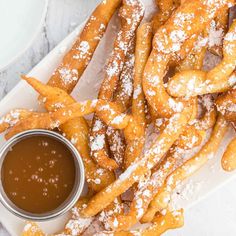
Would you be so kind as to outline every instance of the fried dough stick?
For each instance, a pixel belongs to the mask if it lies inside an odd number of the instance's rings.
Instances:
[[[158,7],[158,13],[154,16],[152,20],[153,31],[155,34],[157,30],[169,19],[171,15],[180,5],[180,0],[155,0],[156,4]]]
[[[157,214],[152,221],[153,225],[148,228],[142,232],[141,236],[150,236],[154,235],[159,236],[171,229],[175,229],[178,228],[183,227],[184,223],[184,220],[183,209],[176,211],[166,211],[168,212],[164,215],[160,214]]]
[[[204,139],[206,134],[206,131],[210,129],[215,125],[217,113],[214,103],[214,101],[211,96],[207,95],[204,96],[200,97],[199,96],[199,100],[202,104],[201,109],[205,110],[201,117],[196,118],[190,121],[190,122],[186,127],[184,131],[180,136],[178,140],[175,143],[175,145],[182,149],[187,150],[191,150],[191,149],[200,145]],[[167,119],[159,118],[161,119],[157,119],[155,125],[159,131],[159,132],[164,129],[166,125]]]
[[[39,227],[36,223],[32,222],[27,222],[25,226],[24,225],[23,233],[22,231],[21,236],[45,236],[45,234]]]
[[[107,103],[106,101],[99,101],[97,108],[97,115],[108,125],[114,127],[118,129],[124,129],[124,133],[126,142],[126,148],[125,153],[124,164],[125,168],[126,168],[142,155],[143,149],[145,141],[146,117],[145,110],[145,99],[142,87],[142,77],[144,68],[149,55],[151,50],[152,28],[150,23],[146,23],[139,27],[137,32],[135,54],[135,61],[134,84],[134,92],[132,101],[131,114],[130,116],[122,113],[122,108],[117,111],[115,102],[111,103]]]
[[[136,235],[143,236],[160,236],[167,231],[171,229],[181,228],[184,224],[184,220],[183,209],[176,211],[167,211],[165,215],[158,213],[153,220],[151,226],[143,230],[124,231],[118,232],[106,231],[99,233],[98,233],[93,236],[107,236],[105,235],[112,236],[138,236]]]
[[[150,178],[148,174],[148,176],[139,182],[136,192],[134,194],[134,199],[132,200],[129,212],[115,216],[109,218],[107,222],[113,230],[118,231],[123,230],[127,230],[141,219],[143,215],[147,209],[149,204],[158,192],[159,188],[163,185],[165,180],[167,176],[171,174],[177,162],[182,158],[183,150],[181,151],[182,146],[174,146],[169,152],[169,153],[163,162],[159,166],[157,169],[153,171],[153,172]],[[187,145],[184,149],[190,149],[197,145],[193,142]],[[183,142],[181,135],[178,140],[180,140],[176,145]],[[202,140],[197,144],[200,145]],[[209,125],[213,124],[210,121]]]
[[[132,102],[133,87],[134,65],[134,58],[135,40],[133,39],[127,53],[124,65],[119,81],[117,88],[115,92],[113,101],[117,104],[122,107],[123,112],[127,111],[129,108]],[[124,158],[126,145],[124,136],[121,131],[113,128],[114,127],[109,126],[107,127],[107,131],[106,133],[109,146],[109,149],[113,158],[119,166],[119,167],[123,167]]]
[[[204,95],[206,96],[199,97],[198,100],[202,103],[201,109],[205,109],[205,111],[202,117],[194,119],[195,120],[190,121],[185,130],[180,136],[181,137],[177,140],[176,145],[180,148],[185,150],[189,150],[200,145],[204,139],[206,135],[206,131],[211,128],[214,127],[216,121],[217,113],[214,103],[214,102],[213,98],[209,95]]]
[[[210,37],[208,45],[208,50],[215,55],[222,57],[223,53],[223,39],[228,30],[229,25],[229,10],[227,7],[221,9],[214,20],[210,23],[210,27],[208,30],[210,35],[208,36]],[[214,38],[214,37],[214,36],[219,38],[215,41],[210,38],[212,37]]]
[[[189,52],[185,59],[180,62],[175,69],[178,72],[180,72],[188,70],[198,70],[202,69],[205,55],[207,48],[207,46],[206,41],[204,44],[204,37],[202,36],[201,35],[197,41],[196,41],[194,46],[190,53]]]
[[[231,74],[234,72],[236,64],[236,21],[234,21],[224,39],[223,54],[223,60],[214,68],[210,71],[206,72],[199,70],[194,70],[184,71],[175,75],[168,83],[168,93],[175,97],[186,96],[190,97],[200,95],[211,93],[225,92],[229,89],[236,83],[234,74]]]
[[[206,2],[202,0],[197,0],[195,1],[187,1],[178,8],[166,23],[165,25],[160,28],[154,36],[153,44],[153,49],[145,68],[143,80],[143,86],[146,98],[150,106],[162,117],[169,117],[173,114],[181,110],[186,104],[182,100],[174,99],[167,93],[163,82],[163,78],[170,62],[178,55],[182,58],[185,58],[187,53],[193,48],[193,44],[196,40],[196,38],[204,29],[209,22],[214,18],[221,7],[225,7],[234,1],[229,1],[223,2],[219,0],[213,3]],[[181,35],[176,35],[176,32],[181,32]],[[213,12],[215,14],[209,14],[209,11]],[[170,37],[166,37],[167,31]],[[188,14],[191,8],[191,15]]]
[[[94,217],[87,218],[85,219],[81,217],[79,212],[85,207],[88,201],[88,199],[87,197],[83,197],[79,199],[76,204],[71,210],[71,217],[66,224],[64,229],[62,233],[56,234],[51,235],[51,236],[67,235],[82,235],[85,230],[93,223],[94,219]]]
[[[115,40],[112,54],[107,63],[105,73],[105,77],[102,83],[98,96],[99,99],[103,99],[109,101],[113,100],[114,93],[118,83],[119,79],[121,73],[123,68],[126,55],[131,42],[134,37],[135,32],[141,21],[143,17],[144,11],[143,6],[139,0],[132,1],[128,0],[123,0],[123,4],[119,12],[121,20],[121,28]],[[90,136],[90,141],[91,155],[96,162],[102,167],[111,170],[118,168],[118,164],[114,160],[109,157],[109,149],[108,144],[106,138],[106,127],[104,123],[95,114],[93,119],[91,131]]]
[[[212,114],[212,110],[216,111],[210,107],[206,112],[204,118],[200,119],[200,120],[196,118],[197,116],[198,109],[196,103],[195,110],[195,116],[193,121],[191,121],[191,124],[188,124],[185,130],[178,140],[176,145],[180,148],[187,150],[192,149],[192,148],[200,145],[203,139],[202,137],[205,136],[205,130],[206,130],[213,127],[214,123],[212,124],[207,124],[207,122],[204,129],[202,125],[199,125],[206,121],[210,113],[211,114]],[[192,50],[187,56],[186,58],[179,63],[175,69],[175,70],[180,71],[184,71],[188,69],[202,69],[204,59],[207,47],[208,46],[201,43],[200,43],[202,40],[201,36],[195,43],[195,44]]]
[[[154,35],[162,25],[164,25],[171,15],[177,8],[180,4],[180,1],[178,0],[155,0],[157,8],[158,6],[158,11],[153,17],[151,21],[153,32]],[[146,107],[147,111],[146,110],[147,115],[151,117],[150,120],[153,121],[158,117],[158,115],[151,106],[150,107],[148,103],[146,104],[147,108]]]
[[[36,113],[26,118],[21,120],[17,123],[6,133],[5,138],[8,139],[17,134],[24,131],[35,129],[47,129],[52,130],[58,128],[62,125],[76,117],[81,117],[85,115],[89,114],[95,111],[95,106],[91,104],[91,101],[85,101],[87,102],[83,102],[83,104],[79,103],[75,103],[65,108],[62,108],[54,112],[48,113]]]
[[[223,155],[221,162],[221,165],[224,170],[228,172],[234,171],[236,168],[236,151],[235,153],[236,145],[236,139],[234,138],[229,144],[226,149],[226,150]]]
[[[157,194],[150,204],[148,209],[142,219],[142,222],[150,222],[153,218],[156,213],[162,210],[167,208],[171,195],[176,186],[183,181],[195,173],[206,164],[208,160],[212,158],[215,154],[225,134],[228,129],[228,124],[223,117],[219,114],[211,136],[207,143],[205,144],[199,152],[179,167],[172,173],[168,176],[166,180],[164,185],[159,189]]]
[[[25,109],[13,109],[8,113],[1,117],[0,122],[0,133],[1,133],[12,127],[16,124],[21,120],[31,116],[34,114],[35,114],[35,112]]]
[[[236,89],[234,88],[221,95],[216,99],[216,103],[217,109],[225,118],[226,119],[230,121],[235,122],[236,120],[236,112],[235,108],[236,100]],[[236,80],[236,71],[234,74],[234,80]]]
[[[55,71],[49,81],[48,84],[54,87],[57,87],[62,89],[68,93],[71,93],[90,61],[100,41],[104,34],[108,24],[112,16],[118,7],[120,6],[121,0],[103,0],[97,7],[93,12],[79,36],[69,52],[67,52],[58,68]]]
[[[148,23],[141,25],[137,32],[136,46],[135,51],[135,61],[134,84],[134,91],[131,110],[132,114],[132,120],[129,124],[124,130],[125,138],[127,146],[126,146],[124,162],[125,168],[128,168],[136,159],[140,157],[143,151],[145,140],[146,119],[145,108],[145,99],[142,87],[142,81],[143,71],[147,61],[149,55],[151,50],[152,31],[151,25]]]
[[[180,6],[180,1],[176,1],[172,0],[166,1],[158,0],[160,1],[156,1],[159,8],[159,12],[155,15],[152,21],[153,27],[155,32],[166,22],[174,11]],[[185,70],[188,68],[194,69],[198,69],[202,68],[203,61],[205,54],[206,50],[206,46],[198,45],[196,41],[194,48],[192,50],[182,62],[178,65],[177,70]],[[202,139],[202,134],[193,126],[188,125],[188,127],[186,127],[186,131],[181,134],[181,136],[178,140],[178,146],[183,148],[188,149],[188,146],[193,146],[188,143],[194,144],[195,141],[195,146],[197,146],[201,143]],[[181,2],[182,5],[184,3],[182,2]]]
[[[19,132],[26,130],[38,128],[51,129],[59,127],[62,133],[73,143],[80,153],[84,163],[85,169],[86,179],[88,183],[89,189],[95,192],[98,192],[109,184],[114,181],[115,178],[113,173],[105,169],[98,167],[89,154],[88,137],[89,128],[84,118],[78,116],[94,112],[96,104],[96,100],[79,103],[76,103],[74,99],[64,91],[60,89],[45,85],[33,78],[23,77],[43,98],[44,105],[49,108],[57,109],[56,111],[49,113],[38,113],[19,122],[10,130],[6,137],[8,138]]]
[[[138,184],[132,201],[130,207],[129,212],[121,214],[111,217],[108,222],[111,228],[116,231],[127,230],[138,222],[142,217],[147,209],[149,204],[155,196],[157,194],[157,190],[163,185],[166,178],[173,170],[176,162],[178,159],[177,155],[179,156],[177,147],[169,151],[169,152],[165,158],[160,164],[158,168],[154,170],[151,176],[147,175],[147,177],[140,180]]]
[[[89,201],[87,207],[80,213],[85,217],[89,217],[95,215],[101,211],[112,202],[115,198],[123,193],[128,189],[135,183],[139,181],[142,176],[143,176],[158,163],[167,152],[182,132],[184,128],[187,124],[191,118],[192,108],[186,107],[182,112],[174,115],[169,121],[169,123],[161,134],[155,139],[151,148],[146,152],[141,160],[136,161],[125,170],[123,174],[121,174],[117,180],[107,187],[98,193]]]

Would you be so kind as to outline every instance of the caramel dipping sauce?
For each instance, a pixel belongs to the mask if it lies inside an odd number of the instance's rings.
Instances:
[[[5,154],[1,167],[1,183],[4,193],[13,205],[26,212],[34,214],[43,214],[54,211],[64,204],[74,194],[76,182],[80,181],[80,174],[77,173],[78,169],[76,165],[75,156],[71,149],[63,142],[51,136],[41,135],[30,135],[22,138],[10,146]]]

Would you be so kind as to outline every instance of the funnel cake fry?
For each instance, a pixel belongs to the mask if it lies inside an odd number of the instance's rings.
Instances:
[[[183,209],[175,211],[167,211],[165,215],[158,213],[155,217],[152,222],[152,225],[147,228],[143,230],[123,231],[118,232],[110,231],[106,231],[99,233],[98,233],[93,236],[107,236],[105,235],[112,236],[138,236],[136,235],[143,236],[159,236],[169,230],[179,228],[183,226],[184,224],[184,220]]]
[[[130,208],[128,213],[122,214],[117,215],[119,216],[114,216],[109,220],[109,224],[112,229],[116,231],[127,230],[138,222],[142,217],[147,209],[149,204],[155,196],[157,194],[157,190],[163,185],[166,178],[173,170],[177,159],[175,151],[179,149],[175,149],[169,152],[169,153],[161,163],[159,168],[152,173],[151,177],[148,175],[147,177],[140,180],[137,186],[137,188],[134,194],[134,198],[131,203]]]
[[[83,197],[78,200],[76,204],[72,209],[71,212],[72,214],[71,219],[68,220],[62,233],[60,234],[58,234],[58,236],[62,234],[63,235],[82,235],[83,232],[91,225],[94,220],[94,217],[87,218],[85,219],[80,216],[80,212],[86,205],[88,201],[88,199],[87,197]]]
[[[140,157],[142,153],[145,140],[146,119],[145,108],[145,99],[144,94],[142,88],[142,76],[145,65],[151,50],[152,30],[150,23],[146,23],[139,27],[137,34],[135,54],[135,62],[134,85],[134,92],[132,102],[132,113],[133,114],[129,115],[122,113],[123,109],[118,106],[113,102],[108,103],[103,100],[99,100],[97,108],[97,115],[108,125],[118,129],[124,129],[124,133],[126,142],[126,146],[124,164],[126,169],[135,159]]]
[[[178,140],[177,140],[175,144],[180,148],[185,150],[189,150],[200,145],[202,142],[202,136],[199,131],[195,127],[191,125],[187,125],[184,132],[180,136]]]
[[[221,161],[221,165],[224,170],[228,172],[234,171],[236,168],[236,139],[234,138],[229,144],[226,149],[226,151],[225,151]]]
[[[90,61],[100,41],[104,34],[108,24],[112,16],[118,7],[120,6],[121,0],[107,0],[101,2],[94,11],[87,22],[84,28],[78,37],[78,38],[68,53],[64,57],[60,65],[55,71],[52,76],[49,80],[48,84],[54,87],[62,88],[66,92],[71,93]]]
[[[214,20],[212,21],[208,30],[209,36],[208,50],[212,53],[218,56],[222,57],[223,53],[223,39],[225,35],[228,30],[229,24],[229,10],[227,7],[221,9]],[[217,37],[217,39],[213,39]]]
[[[130,121],[131,117],[132,116],[125,113],[122,113],[122,109],[123,110],[120,106],[113,102],[108,102],[104,100],[98,100],[96,110],[96,112],[98,116],[106,125],[111,126],[116,129],[123,129],[127,127]]]
[[[147,124],[145,111],[146,101],[143,90],[142,85],[142,79],[144,68],[149,57],[152,45],[152,28],[150,23],[146,23],[139,27],[137,31],[136,42],[135,55],[134,86],[133,84],[134,91],[131,110],[132,114],[132,119],[128,126],[124,130],[126,141],[127,146],[126,146],[124,162],[125,168],[128,168],[138,157],[139,159],[142,154],[145,142],[146,126]]]
[[[52,130],[67,122],[68,121],[77,117],[82,117],[86,115],[90,114],[94,112],[96,107],[96,100],[94,101],[89,101],[91,100],[79,103],[75,103],[71,105],[64,108],[62,108],[54,112],[48,113],[37,113],[28,117],[28,118],[23,119],[10,129],[6,135],[7,139],[13,136],[14,135],[27,130],[36,129],[47,129]]]
[[[220,114],[211,135],[211,137],[198,153],[191,158],[169,175],[166,180],[164,185],[160,188],[157,194],[150,204],[148,209],[143,218],[143,222],[149,222],[154,216],[157,212],[167,208],[170,197],[173,191],[177,185],[195,173],[206,164],[209,159],[213,158],[225,134],[228,129],[228,124]]]
[[[32,222],[27,222],[25,225],[22,233],[21,236],[45,236],[45,234],[39,227],[36,223]]]
[[[135,34],[135,32],[143,17],[144,13],[144,9],[142,3],[138,0],[137,1],[123,0],[123,4],[119,12],[121,20],[121,28],[115,40],[112,54],[107,63],[105,73],[105,77],[102,83],[99,93],[98,98],[110,101],[113,99],[114,93],[118,83],[119,78],[123,68],[126,55],[129,47]],[[106,130],[107,128],[103,122],[99,119],[95,113],[93,121],[91,130],[90,139],[91,155],[98,164],[103,167],[112,170],[118,168],[118,164],[114,160],[109,157],[109,149],[108,144],[106,138]]]
[[[122,72],[121,71],[120,79],[119,79],[116,91],[115,90],[113,101],[122,107],[123,107],[124,112],[125,111],[131,106],[132,102],[133,87],[134,67],[135,55],[134,57],[135,49],[135,39],[132,39],[128,50],[126,56]]]
[[[62,89],[50,86],[51,85],[44,84],[38,80],[32,77],[23,76],[20,77],[27,82],[30,86],[34,88],[34,90],[38,92],[40,95],[42,99],[43,100],[41,100],[43,104],[48,111],[54,111],[72,104],[76,102],[75,101],[72,97],[68,95],[68,93],[63,90]]]
[[[35,112],[25,109],[15,109],[13,110],[12,110],[8,113],[1,117],[0,122],[0,133],[1,133],[12,127],[16,124],[21,120],[31,116],[31,115],[35,114]]]
[[[143,94],[141,81],[142,79],[142,73],[151,49],[151,42],[152,36],[151,29],[151,25],[148,23],[143,25],[139,28],[137,32],[137,36],[135,54],[135,65],[134,88],[134,93],[132,101],[132,114],[131,116],[121,113],[123,109],[119,109],[116,104],[112,103],[107,104],[105,101],[99,101],[100,106],[98,114],[106,124],[119,129],[124,129],[124,131],[127,147],[126,145],[125,158],[125,169],[134,161],[134,159],[140,156],[142,152],[145,139],[146,118],[145,115],[145,99]]]
[[[157,30],[168,20],[171,15],[180,5],[180,0],[156,0],[156,5],[157,5],[159,10],[157,14],[153,17],[152,22],[153,31],[155,34]]]
[[[223,54],[223,60],[214,68],[210,72],[205,72],[197,70],[184,71],[176,75],[169,81],[168,86],[168,93],[175,97],[186,96],[190,97],[204,94],[213,93],[223,92],[231,88],[235,83],[235,76],[232,72],[235,70],[236,62],[236,21],[234,21],[224,39]]]
[[[202,109],[205,109],[205,112],[201,118],[195,119],[189,122],[191,123],[187,125],[187,126],[183,134],[181,134],[179,139],[177,140],[176,145],[185,150],[189,150],[200,145],[206,136],[206,131],[214,127],[216,121],[217,113],[214,103],[214,101],[210,95],[205,95],[200,98],[199,97],[201,104],[202,102]]]
[[[186,58],[179,63],[175,69],[180,72],[188,70],[194,70],[192,69],[198,70],[202,69],[205,55],[207,48],[206,42],[207,44],[207,42],[205,38],[201,35],[200,35],[193,48],[190,53],[186,56]]]
[[[195,125],[198,129],[203,130],[207,130],[213,127],[214,127],[214,126],[216,122],[217,112],[215,106],[213,109],[207,112],[206,113],[203,118],[199,121],[199,123]]]
[[[80,213],[85,217],[96,215],[98,213],[111,203],[115,198],[123,193],[128,189],[142,177],[146,173],[156,165],[170,148],[182,132],[184,128],[191,118],[192,109],[188,107],[185,107],[182,113],[175,114],[169,121],[169,123],[161,134],[154,140],[151,148],[146,152],[141,160],[138,160],[128,167],[120,176],[117,180],[107,187],[95,195],[88,203],[88,206]]]
[[[216,99],[216,103],[217,109],[225,118],[226,119],[230,121],[235,122],[236,120],[236,112],[235,108],[236,100],[235,98],[236,94],[236,89],[234,88],[221,95]],[[236,72],[235,74],[235,80],[236,78]]]
[[[124,112],[128,110],[130,106],[132,101],[133,87],[134,63],[134,55],[135,43],[135,39],[132,39],[132,41],[128,50],[125,61],[124,65],[114,96],[113,101],[117,104],[122,107]],[[106,134],[109,146],[110,152],[113,158],[121,168],[122,166],[124,161],[125,149],[126,147],[125,140],[124,136],[121,131],[113,128],[114,127],[109,126],[108,125]]]
[[[205,133],[201,127],[200,129],[200,125],[196,127],[196,123],[197,124],[204,122],[197,119],[196,120],[197,112],[197,104],[193,105],[195,107],[193,115],[193,118],[195,122],[194,125],[187,125],[186,129],[185,130],[180,136],[176,143],[178,147],[183,149],[188,150],[200,145],[202,141],[203,137]],[[204,58],[206,50],[206,44],[202,44],[202,38],[200,37],[196,42],[191,52],[188,54],[186,58],[179,63],[175,69],[178,70],[195,69],[202,68]],[[165,126],[165,123],[162,123],[161,126]],[[197,100],[195,97],[195,102],[197,102]],[[192,120],[191,123],[193,123]]]
[[[88,139],[89,131],[89,127],[85,124],[86,125],[81,125],[82,121],[77,118],[75,118],[67,122],[59,127],[63,132],[64,133],[66,138],[70,140],[80,153],[83,153],[82,160],[83,158],[83,163],[85,168],[86,180],[88,184],[89,189],[95,192],[98,192],[107,186],[115,180],[115,178],[114,174],[109,171],[98,166],[93,160],[90,156],[89,149]],[[88,138],[84,138],[84,136],[86,137]]]
[[[121,130],[117,129],[112,128],[114,127],[108,126],[106,131],[106,135],[109,146],[110,154],[120,168],[122,168],[124,160],[124,156],[126,145],[124,136]]]
[[[214,18],[221,7],[232,5],[233,1],[216,1],[209,3],[202,0],[196,1],[188,1],[180,6],[166,23],[165,25],[158,30],[154,37],[153,43],[154,43],[152,52],[145,68],[143,82],[143,86],[146,98],[154,110],[162,117],[169,117],[174,113],[179,111],[184,106],[183,102],[172,98],[166,91],[163,81],[164,76],[169,63],[176,54],[180,54],[181,57],[185,56],[192,48],[197,36],[201,33],[209,22]],[[166,37],[166,33],[170,35],[170,37]],[[189,14],[189,9],[191,9],[191,14]],[[210,11],[213,14],[209,14]]]
[[[159,236],[171,229],[175,229],[178,228],[183,227],[184,223],[184,212],[182,208],[181,210],[173,211],[167,211],[165,215],[160,214],[160,213],[155,216],[152,222],[153,224],[151,227],[146,229],[142,234],[142,236],[150,236],[155,235]]]

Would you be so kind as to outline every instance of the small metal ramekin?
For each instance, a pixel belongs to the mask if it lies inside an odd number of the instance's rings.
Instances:
[[[85,179],[85,175],[84,166],[80,155],[77,150],[70,141],[61,135],[55,132],[44,130],[35,129],[33,130],[27,131],[20,133],[13,137],[4,144],[0,151],[0,201],[5,207],[9,211],[15,215],[21,218],[29,220],[38,221],[43,221],[50,220],[62,215],[72,208],[75,204],[79,198],[82,192],[84,185]],[[52,211],[46,213],[38,214],[31,213],[21,209],[16,206],[7,196],[2,185],[2,180],[1,171],[3,162],[9,149],[13,146],[18,142],[23,139],[32,136],[44,136],[51,137],[61,142],[66,145],[71,152],[73,156],[76,170],[76,177],[74,187],[71,193],[64,203],[56,209]]]

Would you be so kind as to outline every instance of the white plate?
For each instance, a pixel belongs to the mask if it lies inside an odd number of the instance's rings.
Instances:
[[[0,44],[0,70],[2,70],[12,63],[16,59],[29,47],[34,39],[41,28],[43,24],[46,11],[48,3],[48,0],[0,0],[0,27],[1,31]]]
[[[188,182],[183,185],[185,196],[176,194],[177,200],[176,204],[182,207],[187,208],[191,207],[195,203],[226,183],[231,179],[235,177],[234,173],[230,174],[223,171],[220,166],[220,160],[227,143],[231,140],[234,135],[232,129],[226,136],[214,158],[210,160],[208,164],[192,177]],[[98,86],[103,77],[103,73],[102,69],[112,46],[112,41],[116,33],[115,28],[117,17],[115,16],[110,24],[107,32],[101,42],[96,52],[92,61],[83,75],[78,85],[72,95],[78,100],[83,100],[97,97]],[[78,32],[80,31],[84,24],[82,24],[42,60],[29,74],[45,82],[47,81],[52,73],[63,57],[64,50],[70,48],[71,45]],[[37,101],[37,94],[22,80],[0,103],[0,116],[13,108],[19,108],[23,107],[30,108],[38,108]],[[25,222],[6,211],[1,204],[0,207],[0,220],[12,236],[20,235]],[[40,225],[45,232],[52,233],[62,229],[67,217],[65,216],[55,220],[44,223],[40,223]],[[145,13],[149,14],[153,9],[153,0],[143,0],[147,8]],[[0,146],[5,142],[2,134],[0,137]]]

